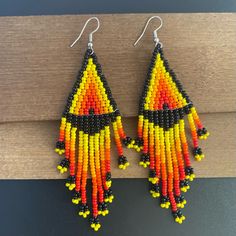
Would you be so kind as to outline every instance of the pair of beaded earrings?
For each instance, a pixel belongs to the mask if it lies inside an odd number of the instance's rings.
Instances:
[[[100,28],[100,23],[97,17],[93,17],[87,20],[80,34],[71,47],[79,40],[90,20],[96,20],[98,24],[97,28],[89,34],[88,47],[85,54],[81,69],[78,74],[77,79],[68,98],[61,120],[59,139],[56,144],[56,152],[66,156],[57,167],[61,174],[69,170],[69,176],[64,184],[73,192],[72,203],[79,204],[79,215],[85,218],[91,213],[90,224],[96,232],[101,226],[97,215],[108,215],[108,205],[114,198],[111,188],[111,178],[110,151],[111,147],[110,130],[110,124],[112,123],[116,146],[118,153],[118,164],[120,169],[125,169],[129,164],[123,153],[122,143],[126,146],[142,152],[139,164],[144,167],[149,167],[149,182],[151,195],[155,198],[160,197],[160,207],[165,208],[171,208],[175,221],[181,224],[185,218],[180,209],[187,203],[181,192],[186,192],[189,188],[189,181],[193,180],[195,176],[190,160],[189,148],[185,132],[184,115],[188,118],[193,144],[193,154],[199,162],[204,156],[198,143],[198,139],[206,139],[209,134],[203,126],[191,101],[175,74],[169,67],[168,63],[163,54],[162,45],[157,36],[157,32],[162,26],[162,19],[158,16],[153,16],[148,20],[142,33],[134,45],[135,46],[143,36],[150,21],[154,18],[160,19],[161,24],[153,33],[155,46],[144,87],[140,100],[138,118],[137,139],[128,138],[123,129],[121,115],[98,61],[93,48],[93,34]],[[88,205],[87,198],[87,186],[88,172],[90,172],[92,183],[91,211]]]

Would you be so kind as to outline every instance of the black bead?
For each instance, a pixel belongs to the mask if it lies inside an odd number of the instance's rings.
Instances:
[[[201,155],[202,153],[202,151],[200,147],[196,147],[195,149],[194,147],[193,154],[196,155]]]
[[[106,174],[106,181],[112,180],[111,179],[111,174],[112,173],[108,172]]]
[[[152,178],[156,177],[156,171],[152,169],[150,169],[149,172],[149,177]]]

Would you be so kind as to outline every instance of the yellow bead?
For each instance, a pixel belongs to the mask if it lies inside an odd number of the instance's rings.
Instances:
[[[123,169],[124,167],[123,163],[122,165],[121,163],[119,166],[120,169]]]
[[[72,203],[75,204],[79,204],[79,199],[72,199]]]
[[[58,165],[57,168],[59,170],[63,169],[62,168],[62,166]]]
[[[111,179],[110,181],[106,181],[106,184],[108,188],[110,188],[112,184],[112,183]]]
[[[66,152],[65,151],[63,148],[63,150],[59,150],[58,154],[59,152],[59,155],[61,155]]]
[[[98,231],[100,229],[101,225],[100,224],[96,224],[96,226],[94,228],[95,231]]]
[[[75,184],[71,184],[69,187],[69,190],[72,191],[75,187],[76,185]]]
[[[193,181],[193,177],[189,176],[189,181]]]
[[[139,164],[141,166],[145,163],[142,161],[140,161]]]
[[[158,182],[158,178],[156,177],[154,178],[153,178],[152,182],[151,180],[152,184],[156,184]]]
[[[183,187],[182,186],[181,191],[186,192],[187,192],[187,189]]]
[[[153,193],[152,196],[154,198],[156,198],[157,197],[155,193]]]
[[[179,219],[178,223],[181,224],[182,224],[182,219]]]

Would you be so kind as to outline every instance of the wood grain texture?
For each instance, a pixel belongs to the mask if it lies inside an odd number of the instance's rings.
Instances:
[[[77,36],[89,15],[65,15],[63,16],[38,16],[16,17],[0,17],[0,108],[1,112],[0,122],[15,121],[55,120],[59,118],[64,107],[65,101],[74,81],[80,66],[87,42],[87,32],[95,26],[92,22],[79,43],[72,49],[68,47]],[[159,37],[163,43],[166,57],[185,87],[196,106],[201,113],[221,112],[229,112],[236,111],[236,22],[236,13],[216,14],[158,14],[164,19],[164,27],[160,30]],[[145,77],[153,48],[152,37],[151,33],[156,24],[152,22],[140,44],[135,49],[132,45],[140,33],[148,17],[154,14],[119,14],[115,15],[99,15],[101,22],[101,28],[94,36],[94,48],[119,107],[125,117],[136,116],[139,97]],[[29,124],[21,124],[22,127],[30,127]]]
[[[61,158],[53,151],[58,131],[58,122],[51,121],[45,122],[30,122],[16,123],[0,124],[0,174],[0,179],[51,179],[66,178],[57,172],[56,167]],[[218,113],[214,114],[203,114],[202,119],[212,135],[205,141],[200,141],[200,144],[206,156],[206,158],[201,162],[192,161],[197,177],[236,177],[236,161],[235,157],[236,149],[236,113]],[[112,176],[115,178],[145,178],[148,174],[147,170],[138,166],[139,154],[132,150],[125,149],[125,153],[132,165],[124,171],[118,169],[117,162],[117,153],[113,143],[112,164]],[[135,118],[125,118],[124,123],[128,134],[135,137],[136,122]]]

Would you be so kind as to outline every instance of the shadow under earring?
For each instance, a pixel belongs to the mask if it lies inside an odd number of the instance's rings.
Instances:
[[[176,222],[181,223],[185,218],[180,209],[184,207],[186,201],[181,191],[186,192],[190,187],[188,182],[193,180],[195,176],[190,160],[189,148],[185,132],[185,125],[184,116],[187,116],[191,132],[193,147],[192,152],[196,160],[200,161],[204,156],[198,143],[198,139],[206,139],[209,134],[207,130],[203,126],[194,107],[192,102],[183,88],[180,82],[176,77],[175,73],[170,68],[168,62],[164,57],[162,46],[157,36],[157,32],[162,26],[162,19],[158,16],[153,16],[148,21],[141,35],[134,45],[141,39],[150,21],[154,18],[158,18],[161,22],[160,26],[153,32],[154,36],[155,48],[152,57],[139,106],[138,126],[137,130],[138,136],[132,143],[131,146],[138,151],[142,152],[139,164],[144,167],[149,167],[150,194],[155,198],[160,197],[160,205],[163,209],[171,207],[172,214]]]
[[[126,142],[131,139],[126,136],[122,126],[120,113],[108,85],[94,51],[92,41],[92,34],[97,31],[100,25],[98,18],[92,16],[85,24],[79,36],[71,46],[72,47],[80,38],[85,28],[90,20],[95,19],[99,25],[89,36],[88,48],[85,54],[81,69],[78,74],[77,79],[67,100],[67,103],[61,119],[60,132],[59,139],[56,145],[55,151],[60,154],[65,154],[65,158],[60,163],[57,168],[61,174],[69,170],[69,175],[65,184],[68,189],[73,192],[72,203],[79,204],[79,215],[85,218],[90,214],[90,209],[87,200],[87,186],[88,172],[90,172],[92,183],[92,216],[90,219],[91,226],[96,232],[101,226],[97,215],[108,215],[108,203],[111,203],[114,197],[111,188],[111,168],[110,151],[111,147],[110,130],[110,122],[113,126],[115,140],[118,152],[118,164],[121,169],[125,169],[129,164],[126,158],[123,154],[122,142]]]

